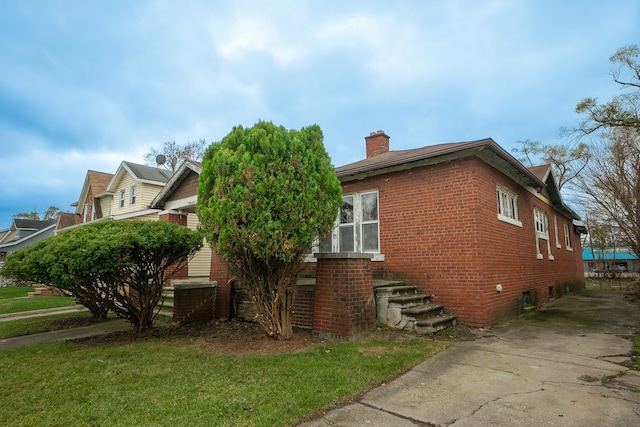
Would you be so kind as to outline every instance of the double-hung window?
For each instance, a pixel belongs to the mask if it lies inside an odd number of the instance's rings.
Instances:
[[[496,186],[497,206],[497,212],[498,210],[497,218],[502,221],[522,227],[522,223],[519,219],[518,210],[517,195],[500,186]]]
[[[135,205],[136,201],[137,190],[136,186],[132,186],[131,189],[130,199],[130,203],[131,205]]]
[[[538,208],[534,208],[534,214],[535,230],[536,240],[537,258],[542,260],[543,256],[540,250],[540,246],[539,241],[542,240],[546,241],[547,245],[547,251],[549,260],[553,260],[554,258],[551,252],[551,246],[549,242],[549,229],[548,214]]]
[[[380,254],[378,192],[373,191],[343,195],[343,200],[334,229],[319,243],[318,250],[329,252],[362,252]],[[382,259],[379,257],[374,257],[374,259]]]
[[[557,216],[554,215],[554,230],[556,246],[557,248],[561,248],[560,240],[559,239],[559,235],[558,220]]]
[[[572,251],[570,233],[570,229],[569,224],[565,222],[564,225],[564,232],[565,242],[565,246],[567,250]]]
[[[125,205],[125,190],[121,190],[120,193],[120,199],[119,204],[120,208],[123,208]]]

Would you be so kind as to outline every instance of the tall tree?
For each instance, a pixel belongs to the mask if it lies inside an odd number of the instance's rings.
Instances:
[[[179,144],[174,141],[163,142],[161,149],[153,148],[143,157],[146,164],[154,166],[158,164],[158,159],[164,160],[159,165],[174,172],[185,160],[189,160],[199,162],[201,161],[207,148],[206,140],[200,139],[183,144]]]
[[[589,146],[585,143],[580,141],[572,143],[552,145],[548,144],[543,144],[538,141],[525,140],[517,142],[520,145],[512,150],[521,157],[517,158],[524,164],[532,167],[541,163],[550,164],[557,182],[559,191],[567,184],[576,179],[588,163],[590,156]]]
[[[617,67],[612,73],[613,80],[624,93],[613,97],[608,103],[599,104],[596,98],[588,97],[581,101],[576,107],[576,112],[582,115],[583,119],[578,127],[574,131],[582,135],[590,135],[602,130],[606,131],[613,128],[629,128],[640,129],[640,50],[637,45],[629,45],[620,49],[608,59]]]
[[[52,221],[56,221],[61,211],[58,207],[52,205],[43,213],[42,217],[35,209],[31,212],[24,212],[14,215],[14,218],[19,219],[30,219],[35,220]]]
[[[617,230],[625,244],[631,247],[635,252],[640,255],[640,132],[633,128],[613,128],[602,138],[594,141],[591,145],[593,155],[591,160],[583,172],[577,178],[577,188],[586,196],[585,203],[586,210],[593,216],[598,218],[598,224],[605,224]]]
[[[330,231],[342,202],[340,185],[323,144],[323,135],[319,126],[315,125],[297,130],[288,130],[268,122],[260,122],[250,128],[236,127],[221,141],[210,146],[203,161],[198,190],[197,210],[202,230],[213,249],[225,259],[229,271],[247,287],[254,301],[258,320],[269,336],[279,340],[291,339],[293,333],[291,316],[297,277],[304,266],[304,257],[314,239]]]
[[[579,176],[578,187],[585,196],[585,210],[597,218],[599,223],[616,229],[628,246],[632,247],[636,253],[640,253],[640,217],[638,213],[640,201],[640,50],[637,45],[629,45],[621,48],[608,59],[615,67],[612,74],[613,82],[621,89],[622,93],[614,97],[608,102],[601,104],[594,98],[586,98],[576,105],[576,112],[583,116],[579,126],[573,129],[573,134],[579,137],[590,136],[590,148],[592,152],[592,159],[589,165]]]

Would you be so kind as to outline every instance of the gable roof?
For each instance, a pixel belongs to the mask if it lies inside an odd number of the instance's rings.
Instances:
[[[75,213],[65,212],[61,212],[58,217],[56,229],[58,230],[76,225],[83,224],[82,218],[79,214]]]
[[[137,182],[155,185],[164,186],[170,178],[172,174],[170,171],[149,166],[123,161],[107,186],[106,192],[113,192],[125,173],[129,173],[133,178]]]
[[[38,228],[24,228],[20,227],[20,229],[35,230],[34,232],[20,238],[6,242],[0,242],[0,248],[8,248],[17,246],[27,241],[46,234],[53,235],[54,228],[56,227],[56,223],[51,221],[22,220],[17,219],[13,222],[20,221],[30,221],[30,223],[26,223],[27,225],[31,226],[33,222],[38,223],[42,223],[37,225]],[[20,222],[18,223],[25,226],[25,223]]]
[[[13,220],[13,229],[30,230],[36,231],[41,230],[55,223],[52,221],[46,221],[27,219],[17,218]]]
[[[165,202],[170,198],[173,193],[188,176],[193,172],[199,175],[202,171],[202,167],[201,163],[189,160],[185,160],[154,199],[149,207],[154,208],[162,208]]]
[[[88,170],[85,179],[78,202],[71,205],[76,207],[76,213],[81,215],[88,194],[90,188],[95,199],[96,195],[97,196],[106,192],[108,186],[114,175],[112,174],[92,170]]]
[[[569,217],[576,220],[581,218],[572,209],[565,205],[559,189],[552,169],[550,165],[546,164],[532,167],[528,169],[537,176],[545,183],[545,187],[543,189],[543,193],[551,200],[552,204],[556,207],[563,213]]]

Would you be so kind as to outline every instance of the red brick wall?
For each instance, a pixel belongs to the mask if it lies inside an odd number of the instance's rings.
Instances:
[[[348,339],[373,330],[376,324],[375,301],[372,281],[371,262],[369,258],[324,258],[319,254],[315,287],[313,319],[313,334],[327,339]],[[341,257],[345,254],[329,254]]]
[[[303,286],[298,286],[295,293],[292,320],[292,325],[299,327],[307,328],[311,329],[313,325],[314,295],[315,294],[313,285],[307,285]]]
[[[522,310],[522,292],[529,291],[538,305],[548,300],[548,287],[564,283],[584,280],[580,259],[581,251],[579,237],[575,232],[572,237],[573,252],[555,249],[555,236],[553,232],[553,215],[557,214],[561,223],[566,219],[505,176],[479,159],[472,157],[444,163],[392,173],[363,180],[343,183],[343,194],[375,189],[379,190],[380,247],[386,261],[371,263],[375,277],[401,279],[411,285],[416,285],[421,292],[436,294],[432,302],[444,304],[446,312],[455,314],[461,323],[477,326],[489,325],[517,314]],[[536,259],[533,206],[538,206],[549,212],[550,237],[555,261]],[[518,195],[519,214],[524,227],[519,227],[497,220],[496,186],[498,182]],[[499,294],[495,291],[497,283],[503,285],[503,292]],[[546,256],[546,244],[540,247]]]
[[[221,319],[228,319],[231,314],[231,283],[229,283],[231,278],[227,271],[222,257],[212,252],[210,275],[210,280],[217,282],[215,313],[215,317]]]
[[[176,286],[174,289],[174,298],[173,321],[187,323],[189,322],[208,321],[212,320],[214,315],[214,308],[216,293],[216,288],[212,286],[202,287],[192,287]]]
[[[197,191],[199,176],[195,171],[191,171],[179,186],[173,192],[168,200],[177,200],[190,197],[197,195]]]

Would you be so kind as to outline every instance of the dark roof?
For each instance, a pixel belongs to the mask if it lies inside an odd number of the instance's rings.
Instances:
[[[16,218],[14,221],[15,230],[16,229],[41,230],[55,223],[53,221],[44,221],[28,219]]]
[[[335,169],[336,174],[341,181],[348,181],[405,169],[443,162],[457,158],[476,156],[480,158],[525,185],[540,187],[544,187],[544,182],[542,181],[490,138],[480,140],[433,145],[415,149],[390,151],[359,161],[339,167]]]
[[[161,169],[149,166],[132,163],[126,161],[122,163],[125,164],[134,176],[136,178],[143,181],[153,181],[158,182],[165,183],[171,178],[172,172],[168,170]]]

